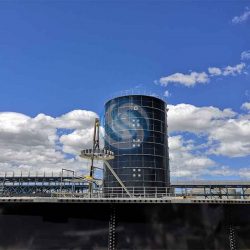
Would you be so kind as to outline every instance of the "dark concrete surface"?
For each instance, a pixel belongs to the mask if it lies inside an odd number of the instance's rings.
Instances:
[[[45,250],[56,249],[69,249],[73,250],[88,249],[108,249],[108,239],[110,214],[115,208],[116,214],[116,245],[117,249],[152,249],[156,250],[169,249],[230,249],[229,242],[229,226],[232,225],[235,231],[237,249],[250,249],[250,205],[246,205],[235,204],[231,205],[215,204],[112,204],[64,204],[50,203],[46,204],[42,203],[17,203],[9,204],[0,204],[0,249],[23,250],[34,250],[41,249]]]

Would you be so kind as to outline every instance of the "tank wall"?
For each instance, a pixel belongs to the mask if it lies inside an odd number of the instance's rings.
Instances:
[[[115,159],[109,162],[126,186],[131,187],[141,186],[150,187],[165,187],[169,185],[169,166],[168,151],[167,128],[167,123],[166,106],[165,102],[155,97],[136,95],[134,96],[124,96],[113,99],[106,103],[105,108],[105,148],[113,151],[115,155]],[[107,169],[104,174],[104,183],[105,187],[114,187],[119,185],[111,173]]]

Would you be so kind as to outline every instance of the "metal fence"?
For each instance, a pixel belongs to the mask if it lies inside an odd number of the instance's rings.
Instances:
[[[203,192],[199,188],[198,190],[194,188],[190,190],[176,190],[172,188],[159,188],[137,187],[129,187],[127,188],[131,196],[128,195],[123,188],[119,187],[110,187],[108,188],[104,188],[94,189],[91,194],[86,191],[81,193],[67,192],[53,192],[50,196],[57,197],[73,197],[88,198],[101,199],[105,198],[124,199],[130,198],[137,199],[162,199],[180,198],[182,199],[189,198],[218,199],[250,199],[250,193],[234,192],[228,192],[220,190],[211,192]]]

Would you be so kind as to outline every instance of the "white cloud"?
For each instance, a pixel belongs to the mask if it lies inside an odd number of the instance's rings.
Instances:
[[[222,70],[220,68],[214,67],[209,67],[208,70],[209,74],[213,76],[217,76],[222,74]]]
[[[234,112],[230,109],[221,110],[215,107],[198,107],[188,104],[179,104],[177,105],[168,105],[169,111],[168,115],[169,127],[169,132],[189,132],[199,136],[201,135],[207,137],[207,153],[232,157],[238,157],[250,155],[250,115],[240,115]]]
[[[195,178],[203,174],[206,169],[212,167],[216,165],[216,163],[204,155],[199,155],[192,152],[195,148],[191,141],[185,141],[183,137],[180,135],[176,136],[173,136],[169,137],[170,162],[171,172],[171,177],[191,177]]]
[[[84,129],[86,128],[93,127],[94,119],[95,118],[97,117],[97,114],[91,111],[81,110],[74,110],[72,111],[67,113],[55,119],[55,124],[53,125],[59,128],[79,129]]]
[[[233,75],[241,74],[246,65],[245,63],[242,63],[238,64],[234,66],[228,66],[223,69],[223,73],[222,73],[224,76]]]
[[[171,95],[171,93],[167,90],[165,90],[164,95],[166,97],[170,97]]]
[[[250,166],[246,168],[241,168],[239,171],[239,176],[245,179],[250,179]]]
[[[236,169],[232,167],[221,165],[223,166],[218,166],[210,168],[205,170],[204,173],[207,176],[211,176],[211,179],[215,177],[222,177],[220,176],[226,177],[230,176],[231,177],[241,178],[240,171],[241,171],[245,168]]]
[[[171,176],[172,180],[178,178],[199,179],[205,176],[211,178],[217,178],[230,176],[235,178],[248,179],[250,178],[250,173],[249,168],[239,168],[239,169],[232,167],[221,165],[217,163],[210,159],[208,155],[199,153],[199,150],[195,150],[200,147],[194,145],[190,140],[185,140],[183,136],[179,135],[175,136],[171,136],[169,139],[170,161]]]
[[[250,170],[246,168],[234,169],[233,167],[221,166],[209,158],[212,156],[217,155],[230,158],[237,157],[250,157],[250,115],[238,114],[229,109],[221,110],[215,107],[198,107],[188,104],[168,105],[169,111],[168,116],[170,136],[169,141],[172,176],[197,178],[200,176],[234,176],[239,178],[250,177]]]
[[[160,78],[159,82],[162,86],[166,86],[171,83],[173,83],[183,85],[188,87],[192,87],[198,84],[204,84],[209,82],[211,78],[211,77],[226,76],[235,76],[244,73],[244,69],[247,65],[244,63],[240,63],[234,66],[227,66],[223,68],[213,67],[209,67],[208,69],[208,73],[204,72],[200,72],[200,73],[194,71],[189,74],[177,73],[172,74],[168,76]]]
[[[185,131],[192,132],[197,134],[202,133],[206,133],[213,127],[221,125],[225,119],[233,117],[237,114],[230,109],[221,110],[215,107],[209,106],[211,107],[198,107],[188,104],[180,104],[176,105],[168,105],[169,110],[168,113],[169,131]]]
[[[248,8],[246,8],[244,12],[239,16],[237,16],[233,17],[232,22],[232,23],[237,24],[247,21],[250,16],[250,9]]]
[[[33,118],[19,113],[9,112],[4,112],[0,113],[0,152],[0,171],[22,170],[26,170],[45,171],[43,170],[57,171],[63,168],[80,169],[86,168],[86,163],[77,157],[81,148],[87,146],[89,142],[86,136],[93,127],[94,119],[97,115],[94,112],[81,110],[76,110],[55,118],[44,114],[40,114]],[[65,138],[57,133],[58,129],[69,129],[71,133],[68,136],[71,140]],[[72,153],[76,155],[75,157],[70,158],[64,153]],[[79,134],[78,137],[74,136],[75,134]]]
[[[179,83],[185,86],[186,86],[190,87],[195,85],[198,83],[207,83],[209,80],[207,74],[204,72],[199,73],[197,72],[192,72],[189,74],[177,73],[170,75],[169,76],[160,78],[159,83],[160,81],[161,85],[166,86],[170,83]]]
[[[83,145],[88,148],[91,148],[92,146],[93,128],[90,128],[86,129],[76,130],[69,134],[65,135],[63,135],[60,137],[60,141],[63,145],[63,151],[67,153],[74,154],[79,154],[79,153],[83,147]]]
[[[243,110],[247,110],[250,111],[250,102],[246,102],[244,103],[243,103],[241,107]]]
[[[221,126],[215,127],[210,131],[208,136],[211,143],[210,153],[231,157],[238,157],[250,155],[250,116],[240,116],[239,118],[231,119],[225,121]]]
[[[230,75],[234,76],[240,74],[242,74],[244,69],[246,66],[246,64],[244,63],[240,63],[234,66],[227,66],[223,68],[214,67],[210,67],[209,66],[208,71],[210,75],[211,76],[219,76],[221,75],[226,76]]]
[[[250,58],[250,50],[246,50],[248,51],[243,51],[241,54],[241,60],[249,60]]]

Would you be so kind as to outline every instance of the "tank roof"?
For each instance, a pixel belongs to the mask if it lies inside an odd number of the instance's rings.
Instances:
[[[117,99],[124,97],[130,97],[137,96],[148,97],[160,100],[164,102],[165,103],[167,103],[165,99],[163,97],[155,95],[151,94],[153,95],[147,94],[139,94],[135,93],[133,94],[127,94],[114,96],[106,101],[105,104],[106,104],[111,101]]]

